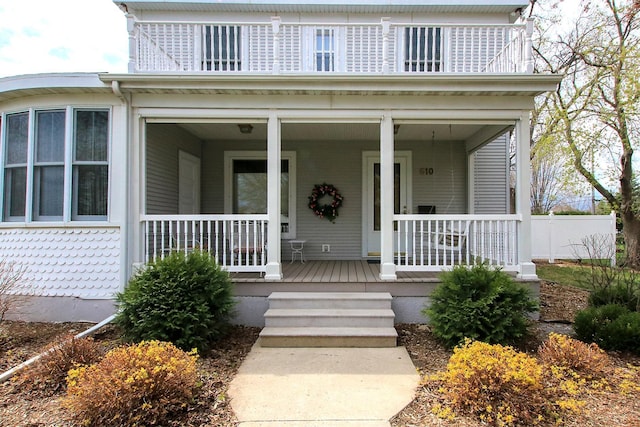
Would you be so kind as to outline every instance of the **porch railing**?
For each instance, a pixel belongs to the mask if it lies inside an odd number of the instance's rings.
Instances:
[[[197,249],[209,252],[219,265],[226,270],[234,272],[264,272],[267,260],[267,215],[141,215],[141,223],[144,239],[144,254],[146,262],[163,258],[173,251],[180,251],[186,253]]]
[[[516,271],[518,266],[517,249],[517,226],[520,221],[520,215],[393,215],[397,232],[394,244],[395,260],[397,271],[438,271],[460,264],[475,264],[480,262],[499,267],[506,271]]]
[[[136,21],[131,27],[132,46],[130,72],[190,72],[231,73],[238,72],[268,74],[289,73],[416,74],[445,73],[532,73],[531,42],[532,25],[523,24],[482,24],[470,25],[393,22],[386,18],[374,23],[343,24],[337,23],[282,23],[278,17],[266,22],[182,22]]]

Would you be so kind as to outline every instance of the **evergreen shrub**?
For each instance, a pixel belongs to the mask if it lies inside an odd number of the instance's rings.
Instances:
[[[532,299],[529,289],[515,282],[511,276],[497,269],[491,269],[485,265],[480,264],[472,267],[457,266],[452,270],[441,275],[442,283],[436,287],[430,298],[432,304],[423,310],[433,328],[434,335],[450,348],[464,342],[465,338],[483,341],[493,344],[513,344],[526,335],[529,324],[528,314],[536,310],[538,306],[536,301]]]
[[[205,350],[226,332],[234,305],[232,293],[232,283],[227,272],[223,271],[206,252],[194,251],[186,255],[181,252],[175,252],[158,261],[150,263],[133,277],[125,290],[117,295],[119,311],[114,322],[122,328],[124,338],[130,341],[157,340],[170,342],[184,350],[196,349]]]
[[[612,350],[629,351],[640,355],[640,312],[636,312],[630,311],[627,307],[616,304],[610,304],[597,307],[590,307],[577,313],[574,322],[574,329],[578,338],[583,341],[588,342],[594,342],[600,347],[606,350]]]

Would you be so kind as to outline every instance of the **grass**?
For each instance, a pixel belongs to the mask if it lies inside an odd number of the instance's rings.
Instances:
[[[588,282],[588,278],[591,272],[591,267],[587,266],[574,264],[570,265],[550,264],[537,264],[536,269],[538,277],[542,280],[559,283],[563,285],[573,286],[582,288],[589,289]]]
[[[567,263],[553,264],[541,263],[537,264],[536,269],[538,277],[542,280],[559,283],[559,284],[573,286],[589,290],[593,290],[591,277],[593,265],[604,265],[603,268],[609,272],[606,276],[601,276],[602,271],[600,267],[596,267],[595,271],[601,281],[603,277],[611,277],[615,281],[611,284],[625,286],[635,282],[635,286],[640,286],[640,272],[627,269],[617,269],[614,271],[607,269],[608,260],[582,260],[582,263]]]

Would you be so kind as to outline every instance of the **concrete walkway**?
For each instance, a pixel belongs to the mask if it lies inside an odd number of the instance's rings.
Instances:
[[[412,401],[419,382],[419,376],[404,347],[386,348],[263,348],[256,344],[241,366],[229,389],[232,407],[242,427],[282,426],[301,427],[338,427],[345,426],[382,427],[390,425],[388,420]]]

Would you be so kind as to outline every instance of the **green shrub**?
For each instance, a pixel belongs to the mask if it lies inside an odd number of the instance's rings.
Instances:
[[[604,288],[596,289],[591,292],[589,299],[589,306],[597,307],[612,304],[618,304],[626,307],[631,311],[638,311],[640,308],[640,298],[635,289],[622,285],[617,285]]]
[[[67,379],[67,395],[63,403],[80,425],[105,427],[128,426],[166,425],[166,417],[183,409],[192,401],[198,382],[196,364],[198,356],[195,351],[187,353],[179,349],[170,343],[155,341],[145,341],[137,345],[123,346],[110,351],[99,363],[89,366],[70,370]]]
[[[574,322],[574,329],[578,338],[583,341],[588,342],[594,342],[603,349],[610,350],[617,350],[630,351],[640,355],[640,313],[630,311],[627,307],[616,304],[611,304],[597,307],[590,307],[577,313]]]
[[[232,293],[232,284],[227,272],[223,271],[206,252],[194,251],[187,255],[177,252],[148,265],[131,279],[125,291],[116,295],[120,310],[115,321],[122,329],[124,338],[136,342],[144,340],[157,340],[171,342],[183,350],[197,349],[204,350],[225,332],[234,304]]]
[[[527,313],[537,310],[537,303],[531,299],[529,289],[515,282],[512,277],[499,270],[491,269],[484,265],[477,265],[469,269],[464,266],[457,266],[452,271],[441,274],[442,282],[431,295],[431,305],[422,312],[429,317],[434,333],[442,342],[451,347],[458,345],[466,338],[488,342],[494,344],[511,344],[526,335],[528,324]]]

